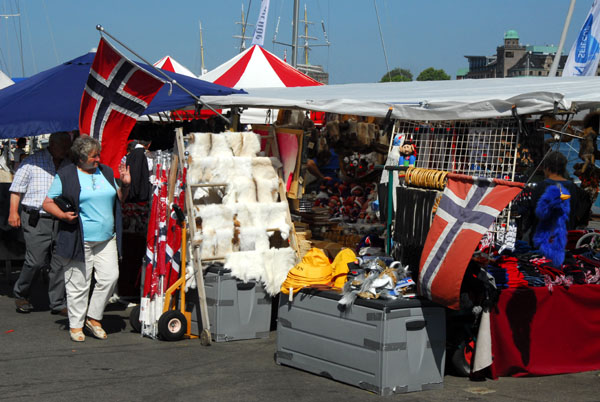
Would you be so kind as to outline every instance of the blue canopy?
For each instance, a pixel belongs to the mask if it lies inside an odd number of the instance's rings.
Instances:
[[[78,129],[79,110],[81,99],[95,53],[89,53],[0,90],[0,138],[10,138],[36,135],[61,131],[69,131]],[[172,95],[168,95],[172,85],[165,84],[154,98],[144,114],[149,114],[177,109],[195,104],[195,99],[177,86],[172,86]],[[197,96],[239,94],[244,92],[175,73],[164,71],[168,75]],[[140,63],[136,63],[156,75],[153,67]]]

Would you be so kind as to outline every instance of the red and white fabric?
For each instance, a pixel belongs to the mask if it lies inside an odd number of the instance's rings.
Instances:
[[[318,86],[323,84],[302,73],[279,58],[258,45],[255,45],[200,77],[201,79],[232,88],[240,89],[268,87],[295,87]]]
[[[168,71],[173,72],[195,78],[199,78],[194,73],[184,66],[168,55],[153,64],[155,68],[156,67]]]

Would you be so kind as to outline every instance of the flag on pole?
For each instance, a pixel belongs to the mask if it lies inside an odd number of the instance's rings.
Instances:
[[[101,161],[112,168],[117,175],[118,166],[126,151],[128,137],[139,116],[144,112],[162,86],[164,82],[140,67],[123,55],[103,38],[101,38],[81,100],[79,120],[80,133],[87,134],[100,141],[102,146]]]
[[[567,60],[563,69],[562,76],[595,76],[600,58],[600,1],[594,0],[590,11],[586,19],[576,40],[571,49]]]
[[[145,269],[144,274],[144,282],[143,297],[147,298],[151,298],[156,292],[156,265],[158,234],[159,198],[159,186],[156,185],[153,192],[150,218],[148,222],[147,237],[147,248],[144,260],[144,265]],[[156,175],[160,175],[160,166],[157,162],[156,169]]]
[[[168,190],[167,168],[164,162],[161,167],[160,176],[159,204],[158,207],[158,236],[157,259],[157,269],[158,275],[164,277],[167,275],[166,264],[167,228]],[[163,293],[166,289],[163,287],[159,292]],[[163,286],[165,285],[163,280]]]
[[[167,288],[171,287],[179,278],[181,259],[181,227],[177,221],[175,212],[172,212],[169,220],[167,236],[167,246],[166,251],[167,257],[166,261],[167,265],[168,278],[167,283]],[[184,210],[185,196],[185,181],[186,169],[184,166],[178,178],[173,203],[177,205],[181,210]]]
[[[448,183],[445,189],[424,246],[420,262],[418,292],[429,299],[453,309],[459,309],[460,288],[465,271],[474,251],[482,237],[488,230],[498,215],[523,188],[523,184],[496,179],[479,178],[451,173],[448,176]]]
[[[261,6],[252,41],[252,45],[258,45],[262,47],[264,44],[264,37],[266,29],[268,13],[269,6],[270,0],[262,0]]]

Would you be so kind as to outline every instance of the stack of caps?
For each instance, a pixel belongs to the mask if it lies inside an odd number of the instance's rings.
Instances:
[[[289,271],[286,279],[281,287],[281,292],[285,294],[296,293],[304,287],[315,285],[323,285],[331,283],[333,269],[328,258],[322,250],[317,248],[311,248],[302,259],[303,260]]]

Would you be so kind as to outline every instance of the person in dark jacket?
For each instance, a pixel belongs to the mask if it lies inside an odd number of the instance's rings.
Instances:
[[[150,173],[151,167],[146,154],[151,142],[146,140],[138,140],[131,151],[126,155],[126,166],[130,168],[131,176],[136,180],[132,180],[132,182],[128,197],[127,202],[146,202],[150,200],[152,192],[152,186],[150,180]]]
[[[70,332],[71,339],[76,342],[84,341],[83,326],[87,328],[93,336],[105,340],[107,336],[100,323],[108,300],[112,294],[118,279],[118,256],[120,252],[122,230],[121,223],[121,206],[119,200],[124,200],[127,196],[131,180],[129,169],[122,163],[119,167],[121,186],[117,184],[111,168],[99,163],[101,146],[97,139],[84,135],[75,140],[70,150],[75,163],[59,169],[43,203],[43,209],[60,220],[56,243],[55,253],[65,268],[65,281]],[[53,199],[60,196],[73,206],[72,210],[62,210]],[[96,282],[88,305],[92,274]]]

